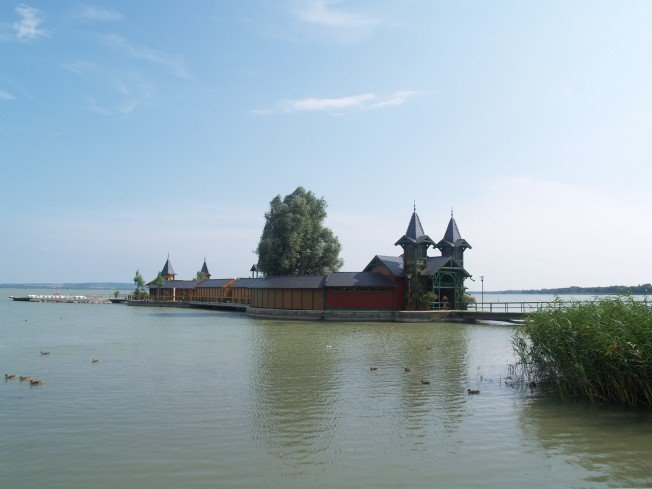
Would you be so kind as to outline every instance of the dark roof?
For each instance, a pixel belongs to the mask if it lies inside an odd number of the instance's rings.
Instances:
[[[437,257],[427,257],[427,265],[426,269],[424,273],[427,275],[431,275],[447,265],[451,265],[452,259],[451,257],[443,256]]]
[[[427,257],[427,267],[423,274],[430,276],[445,267],[450,267],[454,268],[461,269],[464,275],[468,277],[472,276],[465,270],[461,267],[459,263],[449,256],[441,256],[437,257]]]
[[[212,287],[223,287],[227,285],[231,281],[235,279],[207,279],[201,281],[197,283],[197,287],[199,288]]]
[[[164,266],[161,272],[162,275],[176,275],[171,264],[171,262],[169,256],[168,257]]]
[[[376,255],[365,269],[365,270],[377,261],[387,267],[393,275],[398,276],[403,276],[403,256],[394,257],[396,256],[390,256]]]
[[[415,210],[413,213],[405,235],[400,238],[394,245],[402,245],[406,244],[425,243],[433,245],[435,244],[430,237],[425,234],[419,218]]]
[[[253,289],[266,288],[278,289],[276,288],[295,289],[318,289],[323,288],[325,280],[325,276],[304,275],[306,276],[280,276],[268,277],[261,279],[259,283],[249,286]]]
[[[170,289],[174,288],[181,289],[192,289],[196,288],[196,282],[188,280],[173,280],[169,281],[165,281],[161,289]],[[151,283],[147,284],[149,288],[156,289],[160,288],[152,282]]]
[[[420,237],[425,235],[423,228],[418,215],[415,210],[413,213],[406,232],[405,235],[411,239],[416,240]]]
[[[230,287],[235,288],[249,288],[263,280],[265,279],[263,278],[238,278],[235,283]]]
[[[250,270],[250,271],[255,272],[259,270],[258,266],[256,265],[258,264],[253,264]]]
[[[461,239],[461,235],[457,226],[455,219],[451,217],[443,239],[445,241],[451,244],[453,244],[457,241]]]
[[[395,287],[395,285],[383,275],[377,273],[365,272],[335,272],[330,274],[326,277],[325,286],[328,287]]]
[[[204,260],[202,268],[201,267],[200,273],[201,273],[209,277],[210,275],[210,273],[207,267],[206,260]]]

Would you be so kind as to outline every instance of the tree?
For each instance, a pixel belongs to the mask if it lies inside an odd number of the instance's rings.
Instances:
[[[165,280],[161,272],[159,272],[156,278],[153,282],[154,285],[159,288],[163,287],[165,284]]]
[[[205,280],[208,278],[206,274],[204,272],[198,271],[195,278],[196,281],[200,281]]]
[[[120,293],[120,291],[119,290],[115,290],[113,294],[116,299],[119,297]]]
[[[298,187],[293,193],[284,197],[277,195],[270,203],[270,210],[265,213],[266,223],[256,251],[259,257],[258,267],[267,276],[280,275],[323,275],[340,269],[344,262],[339,257],[341,245],[330,229],[324,226],[323,222],[326,217],[326,201],[322,198],[317,198],[311,191],[307,191],[302,187]]]
[[[136,287],[134,291],[134,295],[136,299],[139,299],[145,296],[145,284],[144,280],[142,276],[139,272],[139,270],[137,270],[133,280]]]

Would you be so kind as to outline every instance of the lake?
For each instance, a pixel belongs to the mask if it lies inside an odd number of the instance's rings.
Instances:
[[[193,488],[216,487],[232,488],[445,487],[652,487],[652,414],[548,399],[533,391],[504,385],[512,359],[511,338],[515,327],[498,325],[290,322],[251,319],[240,313],[102,304],[58,304],[11,302],[7,297],[40,291],[0,289],[0,373],[31,375],[46,381],[41,387],[0,378],[0,488]],[[467,395],[466,388],[479,388],[480,395]]]

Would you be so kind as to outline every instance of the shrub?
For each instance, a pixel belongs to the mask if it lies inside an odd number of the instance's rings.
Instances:
[[[605,402],[652,408],[652,306],[646,301],[636,301],[629,297],[601,299],[589,302],[558,302],[552,307],[527,316],[523,329],[514,336],[513,345],[520,364],[529,380],[552,384],[562,397],[582,397],[594,402]]]

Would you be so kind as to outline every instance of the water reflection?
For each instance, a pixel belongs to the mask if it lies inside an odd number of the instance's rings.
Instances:
[[[250,383],[252,388],[253,406],[252,418],[256,442],[264,444],[275,457],[285,460],[295,471],[299,471],[302,463],[320,464],[324,462],[318,455],[330,447],[333,429],[336,422],[333,409],[337,380],[337,361],[321,336],[315,333],[315,327],[300,327],[296,324],[276,322],[258,322],[252,341],[252,369],[250,373]]]
[[[530,443],[544,451],[549,458],[561,457],[568,463],[580,466],[586,470],[589,475],[586,480],[591,483],[622,487],[649,487],[652,483],[652,470],[649,465],[652,458],[652,413],[631,411],[615,408],[596,407],[577,402],[562,402],[550,399],[529,399],[520,411],[519,426]]]
[[[467,414],[465,386],[469,375],[467,357],[468,331],[461,325],[444,325],[289,323],[259,321],[252,339],[252,365],[250,380],[252,387],[252,419],[256,440],[271,454],[286,461],[297,470],[302,463],[318,464],[332,463],[339,455],[325,452],[335,446],[361,453],[371,450],[374,443],[366,434],[375,432],[376,438],[392,440],[403,450],[426,450],[428,438],[441,435],[449,436],[456,431]],[[429,380],[430,384],[423,385],[421,379]]]

